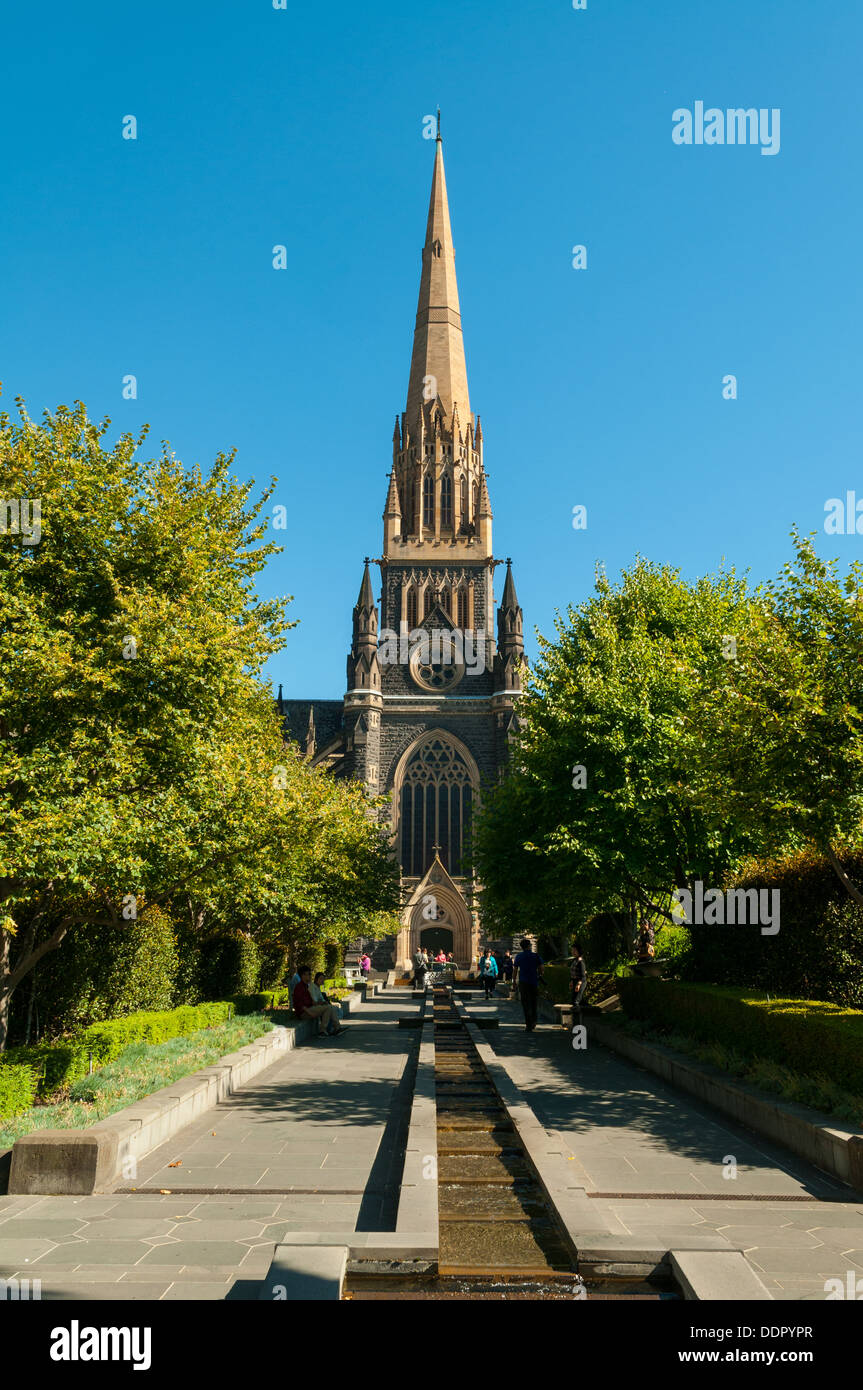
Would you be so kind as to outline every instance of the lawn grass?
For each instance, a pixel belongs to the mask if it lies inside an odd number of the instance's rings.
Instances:
[[[0,1150],[11,1147],[18,1138],[41,1129],[84,1128],[147,1096],[178,1079],[204,1068],[272,1030],[273,1022],[259,1013],[240,1017],[160,1044],[132,1043],[111,1062],[72,1085],[67,1094],[52,1097],[47,1104],[38,1105],[13,1118],[0,1121]]]

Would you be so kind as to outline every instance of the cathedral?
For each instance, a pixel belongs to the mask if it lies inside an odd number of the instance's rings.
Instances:
[[[398,936],[370,947],[375,969],[407,968],[418,943],[452,952],[458,965],[469,969],[484,944],[468,856],[471,819],[485,789],[501,778],[517,723],[516,703],[522,689],[523,623],[509,559],[494,629],[495,602],[492,515],[483,459],[481,418],[471,409],[439,124],[406,403],[394,426],[392,466],[383,514],[383,547],[380,559],[366,559],[355,610],[343,700],[278,699],[286,731],[314,764],[328,767],[335,775],[361,778],[371,794],[389,794],[393,850],[400,864],[402,892],[401,927]],[[381,593],[375,604],[372,566],[379,566]]]

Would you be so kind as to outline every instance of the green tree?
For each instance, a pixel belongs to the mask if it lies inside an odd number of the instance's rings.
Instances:
[[[208,473],[182,467],[165,445],[155,461],[136,457],[142,441],[123,436],[111,450],[103,445],[108,422],[94,426],[80,403],[34,424],[22,410],[18,425],[0,415],[0,458],[6,495],[41,499],[42,537],[33,547],[20,534],[3,536],[0,554],[0,1048],[5,1044],[10,1000],[19,983],[76,927],[116,927],[163,903],[182,926],[185,945],[217,930],[314,947],[355,935],[358,923],[396,905],[397,877],[379,802],[368,798],[359,782],[340,782],[304,762],[296,746],[286,744],[270,690],[260,681],[261,668],[288,630],[284,601],[260,601],[253,583],[275,547],[264,542],[259,502],[230,475],[232,456],[220,455]],[[182,968],[180,988],[193,991],[193,974]]]
[[[639,560],[615,587],[599,576],[594,597],[556,621],[557,640],[540,639],[540,659],[518,711],[522,728],[511,776],[488,798],[474,833],[474,857],[492,913],[526,927],[570,936],[592,913],[613,907],[669,914],[671,888],[691,886],[697,877],[717,884],[727,867],[756,842],[699,797],[702,756],[700,729],[689,720],[688,712],[719,679],[726,662],[727,635],[748,632],[757,600],[733,572],[686,583],[676,570]]]
[[[700,703],[690,711],[690,729],[705,751],[700,801],[746,828],[767,853],[813,845],[827,857],[849,894],[863,904],[863,894],[842,867],[841,854],[863,844],[863,604],[861,598],[863,567],[855,561],[843,577],[838,561],[818,558],[811,540],[793,533],[795,557],[769,587],[737,649],[736,660],[728,662]]]

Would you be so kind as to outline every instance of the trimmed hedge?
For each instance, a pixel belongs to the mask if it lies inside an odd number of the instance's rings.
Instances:
[[[781,859],[758,862],[724,886],[729,888],[779,890],[780,930],[774,937],[762,936],[756,925],[691,926],[692,957],[683,972],[686,979],[738,986],[743,985],[795,998],[823,1000],[855,1009],[863,1009],[863,908],[850,897],[828,861],[809,850]],[[863,854],[843,855],[843,868],[855,884],[863,887]],[[658,938],[656,954],[662,954]]]
[[[135,1012],[169,1010],[177,1005],[176,989],[179,961],[175,928],[169,916],[158,906],[147,907],[137,921],[128,921],[119,926],[81,924],[72,930],[59,951],[49,952],[39,964],[33,976],[25,980],[12,997],[11,1044],[22,1043],[31,990],[34,999],[33,1024],[38,1019],[40,1037],[43,1041],[102,1021],[120,1018]]]
[[[39,1077],[35,1068],[25,1065],[8,1065],[0,1059],[0,1120],[8,1119],[25,1112],[33,1106],[37,1090]]]
[[[235,1007],[229,1000],[195,1005],[187,1005],[171,1011],[141,1012],[120,1019],[94,1024],[68,1039],[56,1043],[8,1049],[3,1057],[2,1068],[33,1068],[38,1079],[37,1094],[43,1096],[69,1085],[89,1073],[91,1059],[95,1069],[114,1059],[132,1042],[161,1043],[221,1023],[231,1015]]]
[[[548,986],[553,1003],[570,1003],[570,969],[568,965],[545,965],[543,978]]]
[[[768,996],[743,989],[628,977],[618,981],[621,1003],[628,1016],[708,1042],[721,1042],[752,1058],[770,1059],[807,1076],[825,1076],[855,1095],[863,1095],[863,1013],[825,1002]]]
[[[287,966],[287,949],[281,942],[264,942],[259,944],[260,967],[257,987],[262,990],[271,990],[276,989],[283,984]]]
[[[254,992],[258,987],[262,964],[260,951],[254,940],[243,932],[235,931],[212,936],[204,940],[200,945],[198,986],[203,999],[222,1000]]]
[[[264,990],[235,996],[233,1001],[236,1012],[239,1016],[281,1008],[290,1008],[290,988],[286,987],[273,990]]]
[[[324,971],[327,977],[334,978],[338,976],[343,966],[343,961],[344,953],[342,947],[335,943],[326,943],[324,950]]]

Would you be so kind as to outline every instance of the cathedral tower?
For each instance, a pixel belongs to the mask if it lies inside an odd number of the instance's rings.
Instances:
[[[483,432],[471,408],[441,137],[438,129],[405,410],[396,419],[392,444],[392,464],[384,506],[380,601],[377,608],[367,559],[353,619],[346,692],[339,712],[334,701],[304,701],[282,701],[288,727],[316,762],[364,781],[370,793],[389,793],[393,847],[401,868],[403,903],[400,934],[373,952],[375,968],[406,967],[419,942],[453,952],[458,964],[470,968],[482,945],[469,853],[471,820],[484,789],[502,777],[517,724],[516,705],[522,684],[523,622],[509,560],[495,632],[492,514],[483,458]]]

